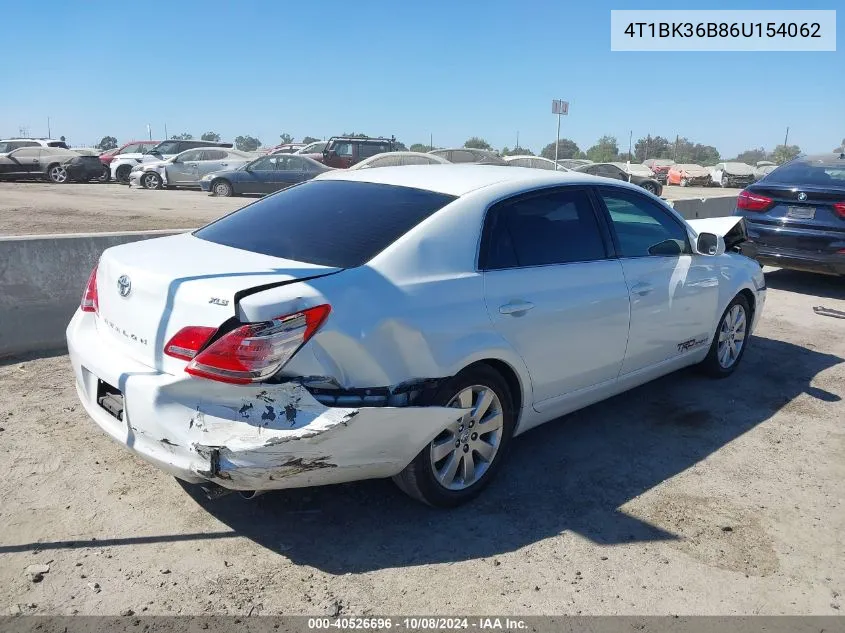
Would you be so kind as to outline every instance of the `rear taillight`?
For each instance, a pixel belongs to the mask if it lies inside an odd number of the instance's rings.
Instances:
[[[316,332],[323,325],[331,310],[331,305],[323,304],[293,314],[282,316],[266,322],[246,324],[226,334],[203,350],[196,353],[211,336],[203,337],[210,328],[184,328],[165,346],[165,352],[172,356],[187,359],[190,352],[195,353],[185,371],[194,376],[230,383],[243,384],[264,380],[281,369],[291,358]]]
[[[80,309],[84,312],[98,312],[98,294],[97,283],[96,279],[98,266],[96,264],[90,275],[80,303]]]
[[[833,207],[835,211],[841,218],[845,219],[845,202],[834,203]]]
[[[761,212],[766,210],[774,204],[774,200],[768,197],[757,194],[754,194],[746,190],[740,192],[737,198],[737,208],[748,211]]]
[[[199,326],[190,326],[183,328],[172,337],[165,347],[164,353],[175,358],[186,360],[192,360],[215,333],[215,328]]]

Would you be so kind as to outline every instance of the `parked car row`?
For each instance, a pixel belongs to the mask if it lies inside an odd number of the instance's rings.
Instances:
[[[104,168],[96,153],[70,150],[64,147],[37,144],[24,146],[0,154],[0,180],[40,179],[60,184],[70,181],[84,182],[102,178]]]

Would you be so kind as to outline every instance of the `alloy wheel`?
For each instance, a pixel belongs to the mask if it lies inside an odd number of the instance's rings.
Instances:
[[[52,182],[57,183],[62,183],[66,182],[67,178],[67,172],[65,168],[61,166],[57,165],[51,168],[50,171],[49,176]]]
[[[448,490],[463,490],[470,487],[481,479],[492,464],[501,444],[504,430],[504,419],[501,401],[491,387],[480,385],[473,385],[462,390],[451,400],[448,407],[470,409],[461,419],[445,429],[431,442],[430,457],[433,473],[439,484]]]
[[[719,332],[717,357],[720,365],[724,370],[730,368],[737,360],[744,344],[747,328],[747,321],[745,309],[742,305],[736,304],[728,311],[723,320]]]

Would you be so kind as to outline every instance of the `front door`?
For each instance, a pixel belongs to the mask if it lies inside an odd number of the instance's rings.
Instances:
[[[713,334],[714,315],[718,308],[719,276],[713,259],[693,254],[686,228],[673,214],[646,196],[635,191],[614,187],[600,187],[599,193],[609,215],[631,300],[631,325],[627,351],[622,369],[623,375],[694,353],[709,345]]]
[[[166,169],[168,184],[173,185],[181,185],[195,183],[198,181],[198,162],[201,158],[202,150],[190,150],[184,152],[175,158],[173,162],[168,165]]]
[[[492,207],[486,219],[480,264],[483,271],[487,309],[496,329],[522,357],[530,373],[536,409],[543,410],[554,406],[555,398],[617,379],[624,358],[629,326],[629,298],[621,263],[610,257],[609,235],[601,230],[588,190],[582,187],[563,187],[509,199]]]

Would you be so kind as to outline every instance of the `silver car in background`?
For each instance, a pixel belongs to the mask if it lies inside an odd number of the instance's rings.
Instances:
[[[186,150],[166,160],[139,164],[131,170],[129,182],[130,186],[151,189],[160,189],[170,187],[185,187],[200,188],[200,180],[206,175],[217,171],[235,169],[252,161],[255,157],[249,153],[235,149],[216,147],[206,147]]]
[[[433,154],[405,151],[398,151],[394,152],[386,152],[374,155],[350,167],[350,170],[395,166],[420,165],[449,164],[447,160],[439,156]]]

